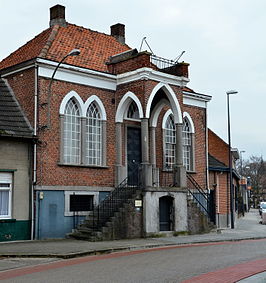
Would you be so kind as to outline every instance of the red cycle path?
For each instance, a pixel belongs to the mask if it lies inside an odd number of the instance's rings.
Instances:
[[[105,259],[121,257],[150,252],[162,250],[200,246],[220,245],[229,244],[237,244],[245,242],[254,241],[265,241],[265,239],[261,239],[259,240],[246,240],[235,242],[218,242],[208,243],[188,244],[173,246],[162,247],[139,250],[134,251],[118,252],[110,254],[103,255],[89,256],[78,258],[71,259],[45,264],[9,270],[0,272],[0,280],[8,279],[25,275],[64,267],[83,263],[96,261]],[[231,283],[249,277],[258,273],[266,271],[266,258],[262,259],[239,264],[226,268],[219,270],[207,273],[191,278],[182,282],[183,283],[199,282],[218,283],[220,282],[225,283]]]

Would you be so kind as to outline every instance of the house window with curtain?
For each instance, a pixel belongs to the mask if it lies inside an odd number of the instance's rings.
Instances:
[[[187,118],[184,118],[183,123],[183,130],[182,134],[183,138],[183,163],[187,171],[192,171],[193,169],[192,159],[193,155],[192,148],[192,137],[191,128],[189,122]]]
[[[74,99],[70,99],[66,105],[65,109],[64,118],[64,132],[63,139],[64,147],[63,145],[64,157],[64,163],[77,164],[81,163],[81,115],[80,110],[75,100]]]
[[[165,125],[165,135],[164,162],[165,169],[172,169],[174,164],[175,164],[175,158],[176,138],[176,130],[173,118],[173,115],[169,115],[167,118]]]
[[[4,219],[11,218],[11,203],[12,191],[12,173],[1,173],[0,171],[0,219]]]
[[[93,101],[89,106],[87,111],[86,128],[86,154],[85,163],[91,165],[101,165],[102,163],[102,125],[101,116],[99,110],[97,106]]]

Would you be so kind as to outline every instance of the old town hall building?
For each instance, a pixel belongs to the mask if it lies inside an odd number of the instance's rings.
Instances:
[[[125,41],[125,27],[122,23],[111,26],[111,34],[109,35],[69,23],[65,20],[65,7],[57,5],[50,9],[50,27],[45,30],[0,62],[0,74],[13,91],[33,130],[35,138],[33,149],[32,176],[32,214],[34,225],[33,229],[35,238],[50,238],[63,237],[77,229],[72,235],[81,238],[95,236],[108,239],[128,237],[141,237],[167,231],[179,233],[190,231],[193,224],[193,215],[189,201],[206,190],[208,177],[207,128],[207,104],[211,97],[207,95],[196,93],[187,86],[189,82],[188,64],[164,59],[148,52],[130,48]],[[197,199],[201,206],[207,208],[203,197]]]

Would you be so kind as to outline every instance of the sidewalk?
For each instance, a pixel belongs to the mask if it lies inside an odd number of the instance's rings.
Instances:
[[[207,234],[183,236],[158,238],[135,239],[110,241],[94,242],[83,241],[71,239],[49,240],[45,240],[41,241],[37,240],[33,241],[7,242],[0,242],[0,257],[34,257],[69,258],[81,256],[90,255],[109,253],[119,251],[142,249],[166,246],[175,245],[198,243],[232,241],[236,241],[250,239],[259,239],[266,238],[266,225],[259,224],[260,218],[258,210],[252,209],[244,217],[237,220],[235,229],[225,229],[221,231],[221,233],[214,232]]]

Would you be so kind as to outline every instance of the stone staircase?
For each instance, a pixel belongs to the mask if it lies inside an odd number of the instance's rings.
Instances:
[[[202,189],[200,185],[196,181],[190,174],[187,174],[188,195],[187,196],[188,220],[188,229],[191,234],[207,233],[216,228],[215,224],[211,220],[210,201],[209,194],[206,190]]]
[[[188,228],[189,234],[197,234],[208,233],[215,229],[216,227],[209,219],[204,212],[202,212],[200,208],[198,206],[192,199],[188,199],[187,207],[188,211]]]
[[[127,183],[128,179],[125,179],[122,183],[111,192],[109,196],[105,199],[87,215],[86,219],[70,234],[68,236],[73,238],[92,241],[111,240],[127,238],[131,238],[142,237],[142,209],[135,209],[135,200],[142,200],[142,194],[137,181],[135,185],[130,185]]]

